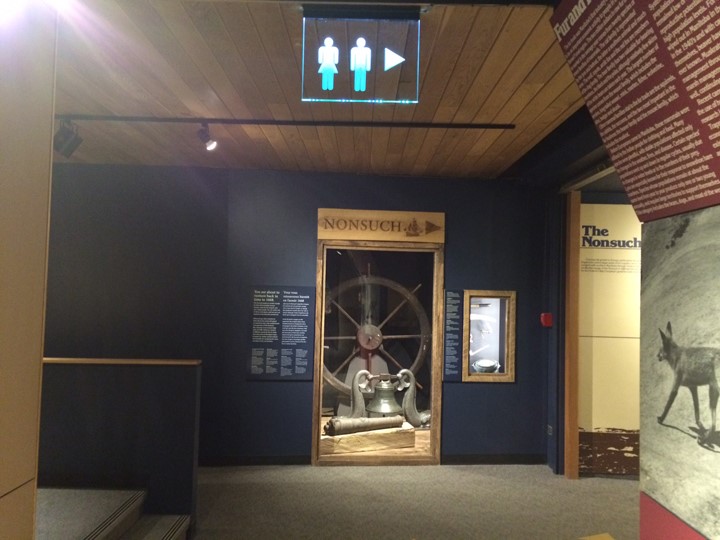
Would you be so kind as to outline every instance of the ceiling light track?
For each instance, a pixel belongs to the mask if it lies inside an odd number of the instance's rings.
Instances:
[[[237,125],[260,126],[297,127],[340,127],[363,128],[397,128],[420,129],[507,130],[515,129],[515,124],[507,123],[454,123],[450,122],[442,123],[431,122],[351,121],[294,120],[254,119],[219,118],[158,117],[150,116],[121,116],[101,115],[66,114],[55,116],[58,121],[93,121],[139,123],[174,123],[211,125]]]

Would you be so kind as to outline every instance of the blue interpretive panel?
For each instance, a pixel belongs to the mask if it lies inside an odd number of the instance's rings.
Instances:
[[[444,341],[444,369],[443,380],[446,382],[459,382],[462,380],[463,326],[464,290],[446,290],[445,295],[445,318]]]
[[[247,375],[248,379],[275,380],[311,380],[313,375],[314,317],[315,288],[310,287],[273,287],[270,286],[252,289],[252,339],[251,352]]]

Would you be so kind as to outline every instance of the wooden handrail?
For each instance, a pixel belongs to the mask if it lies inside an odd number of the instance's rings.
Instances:
[[[57,364],[80,365],[113,365],[122,366],[126,365],[165,366],[198,366],[202,364],[202,361],[198,359],[119,359],[97,358],[67,358],[47,357],[43,359],[43,364]]]

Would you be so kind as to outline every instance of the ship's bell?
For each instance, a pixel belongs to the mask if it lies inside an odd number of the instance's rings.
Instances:
[[[389,380],[379,380],[375,386],[373,399],[365,406],[369,417],[380,417],[402,415],[402,408],[397,402],[395,398],[395,384]]]

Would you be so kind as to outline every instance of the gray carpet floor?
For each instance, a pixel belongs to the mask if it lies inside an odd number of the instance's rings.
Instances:
[[[391,539],[395,540],[458,539],[503,540],[507,539],[568,540],[608,533],[614,540],[633,540],[638,538],[639,493],[637,481],[628,479],[590,478],[571,480],[555,475],[545,465],[447,465],[443,466],[369,467],[259,466],[219,468],[201,468],[198,481],[197,540],[254,539]]]

